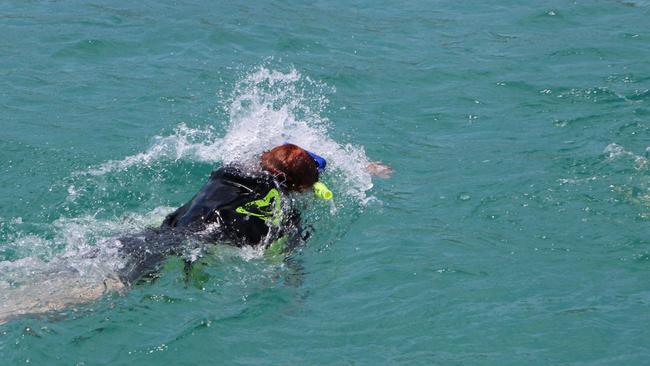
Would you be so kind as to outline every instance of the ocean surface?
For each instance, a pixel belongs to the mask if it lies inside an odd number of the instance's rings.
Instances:
[[[262,151],[287,140],[327,157],[329,168],[322,178],[336,194],[332,204],[300,196],[305,224],[312,226],[313,236],[284,262],[253,248],[239,249],[218,245],[197,255],[201,264],[191,277],[185,276],[181,258],[169,258],[157,278],[95,300],[40,314],[17,316],[0,326],[0,365],[648,365],[650,351],[650,1],[329,1],[26,1],[0,1],[0,300],[27,304],[64,290],[71,280],[101,280],[120,259],[105,247],[108,239],[159,225],[165,215],[191,198],[215,168],[230,162],[251,161]],[[390,179],[369,176],[364,166],[378,160],[395,169]],[[93,248],[103,253],[91,260],[80,254]]]

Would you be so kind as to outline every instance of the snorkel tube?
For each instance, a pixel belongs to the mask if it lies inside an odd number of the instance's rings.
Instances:
[[[314,184],[313,188],[315,196],[323,200],[330,200],[333,198],[333,194],[328,188],[325,184],[319,181]],[[325,169],[327,164],[326,160],[322,157],[310,151],[305,149],[306,152],[310,155],[317,165],[317,170],[320,175]],[[285,142],[286,145],[288,142]]]
[[[331,200],[333,197],[333,193],[329,190],[325,184],[319,181],[314,184],[313,188],[315,196],[323,200]]]

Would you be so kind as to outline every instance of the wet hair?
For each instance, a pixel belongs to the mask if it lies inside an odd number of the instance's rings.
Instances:
[[[301,191],[312,187],[318,181],[319,177],[317,169],[317,165],[313,158],[303,149],[296,145],[290,144],[285,144],[276,147],[269,151],[264,152],[261,157],[261,165],[263,169],[276,176],[288,191]]]

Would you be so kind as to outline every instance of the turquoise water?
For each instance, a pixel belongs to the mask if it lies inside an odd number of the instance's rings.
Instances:
[[[207,1],[55,2],[8,0],[0,3],[0,297],[42,283],[54,287],[63,263],[84,278],[100,278],[115,259],[108,251],[99,261],[83,261],[78,253],[90,247],[102,248],[106,239],[159,224],[164,215],[190,198],[213,168],[225,162],[252,159],[260,151],[288,139],[326,156],[332,167],[324,178],[336,194],[332,206],[303,197],[305,220],[315,228],[308,244],[284,264],[253,250],[218,247],[203,254],[201,272],[186,283],[180,260],[170,258],[157,281],[44,315],[25,315],[0,326],[0,358],[3,365],[315,364],[484,365],[643,365],[649,357],[650,181],[650,60],[649,1],[539,2],[390,2],[364,1],[232,3]],[[363,166],[378,159],[396,170],[390,179],[370,178]]]

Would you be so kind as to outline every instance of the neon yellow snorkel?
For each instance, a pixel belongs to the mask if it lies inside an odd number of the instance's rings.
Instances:
[[[330,200],[333,198],[333,194],[328,188],[325,184],[319,181],[314,184],[313,188],[315,196],[323,200]],[[314,160],[317,165],[317,169],[320,175],[324,171],[327,163],[324,158],[310,151],[306,150],[308,153]]]
[[[324,183],[320,182],[316,182],[313,187],[314,192],[315,196],[323,200],[330,200],[333,198],[333,194]]]

